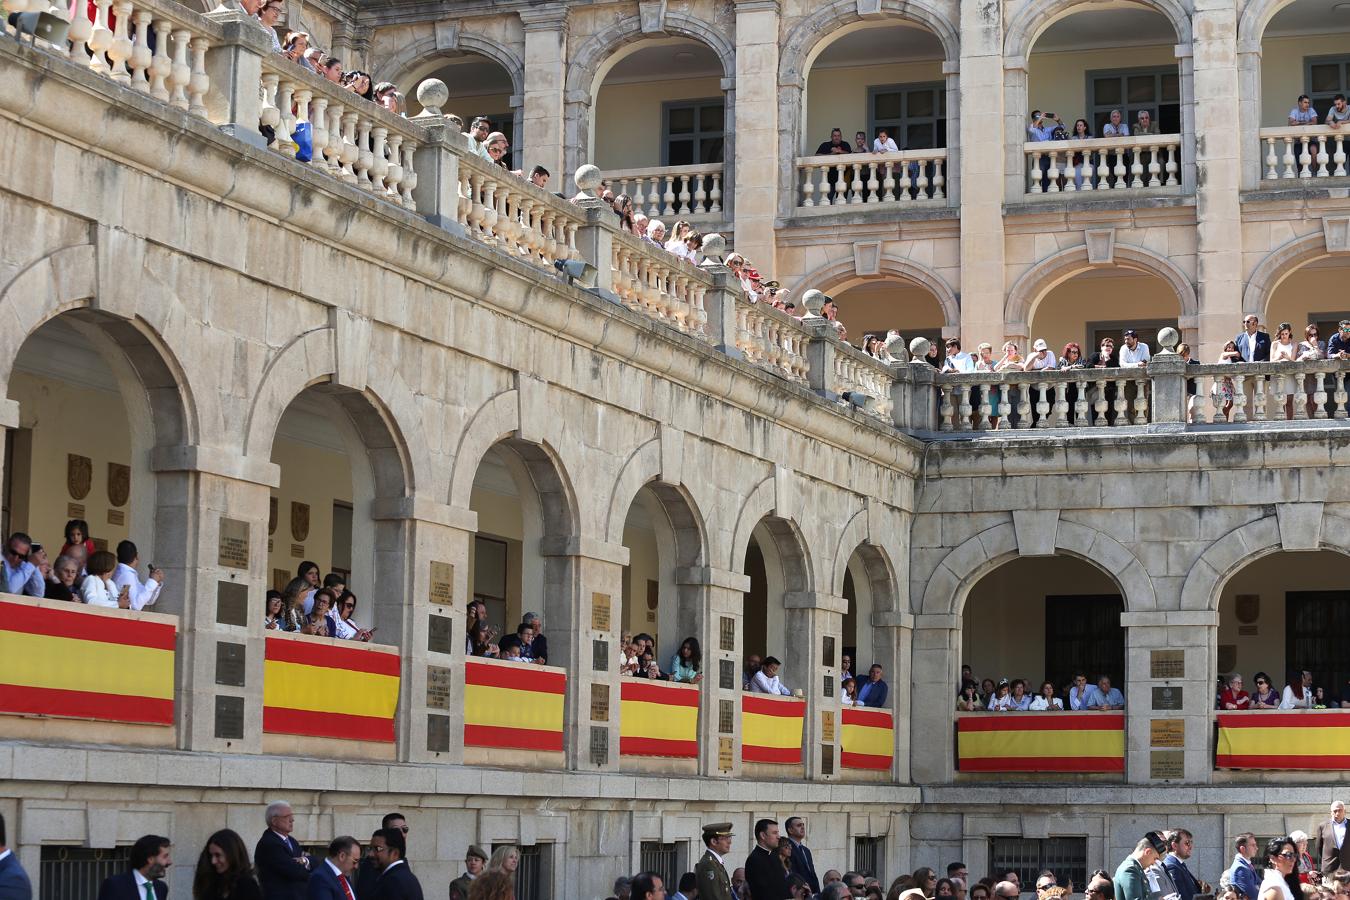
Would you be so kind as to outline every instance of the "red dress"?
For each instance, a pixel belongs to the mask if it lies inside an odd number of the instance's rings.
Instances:
[[[1251,697],[1246,691],[1240,691],[1234,692],[1231,688],[1225,690],[1220,697],[1220,705],[1222,709],[1228,711],[1231,703],[1235,710],[1247,710],[1251,708]]]

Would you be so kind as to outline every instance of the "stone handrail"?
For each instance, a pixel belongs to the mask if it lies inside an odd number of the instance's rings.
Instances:
[[[947,149],[940,148],[889,153],[857,153],[798,157],[795,162],[800,197],[797,206],[801,208],[829,207],[850,204],[912,204],[945,199]]]
[[[458,156],[459,205],[455,213],[456,219],[471,235],[488,244],[502,247],[528,261],[551,270],[556,261],[577,257],[576,235],[585,218],[579,209],[498,166],[491,164],[471,153],[465,148]]]
[[[723,163],[641,168],[606,171],[605,176],[615,194],[628,194],[632,197],[635,209],[651,218],[680,217],[690,219],[702,216],[711,217],[722,212],[723,186]],[[674,222],[666,221],[668,230]]]
[[[624,305],[683,332],[706,339],[708,317],[704,304],[706,294],[712,285],[707,273],[683,259],[633,235],[616,229],[612,236],[612,290]]]
[[[1135,189],[1149,187],[1179,187],[1181,134],[1059,141],[1028,142],[1024,146],[1029,194]]]
[[[414,152],[426,138],[420,127],[278,55],[272,53],[262,59],[262,88],[261,123],[273,130],[272,148],[293,159],[298,152],[293,136],[299,123],[309,123],[313,152],[308,164],[314,169],[416,212],[413,193],[418,178],[413,166]]]
[[[944,432],[1000,429],[1114,427],[1149,424],[1148,373],[1142,368],[1098,369],[1092,368],[1071,370],[1009,371],[995,373],[941,374],[935,379],[940,396],[937,430]]]
[[[1195,423],[1203,422],[1202,414],[1207,410],[1210,423],[1236,423],[1267,421],[1347,418],[1347,380],[1350,376],[1350,360],[1321,360],[1199,365],[1186,367],[1185,377],[1193,380],[1197,409],[1192,410]]]
[[[774,372],[790,380],[804,385],[808,383],[809,364],[805,353],[810,339],[800,320],[766,304],[752,303],[738,292],[735,299],[736,347],[748,361]]]
[[[1342,177],[1347,175],[1347,141],[1350,137],[1350,127],[1334,129],[1324,124],[1260,129],[1260,139],[1264,146],[1264,179],[1269,180],[1289,180],[1314,177]]]
[[[828,389],[842,397],[847,394],[854,398],[855,404],[859,394],[871,399],[859,407],[865,411],[886,421],[891,421],[893,407],[892,392],[895,376],[891,366],[843,341],[839,341],[833,357],[833,380]]]

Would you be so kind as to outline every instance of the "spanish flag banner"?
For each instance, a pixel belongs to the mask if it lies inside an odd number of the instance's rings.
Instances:
[[[620,756],[635,756],[696,758],[698,754],[698,713],[699,691],[697,686],[644,680],[627,679],[621,682],[620,702]]]
[[[1344,770],[1350,767],[1350,711],[1264,711],[1217,713],[1218,735],[1216,754],[1216,767],[1238,769],[1250,768],[1293,770]]]
[[[49,716],[156,725],[174,724],[174,662],[176,625],[157,615],[143,617],[120,611],[110,615],[62,602],[59,607],[44,605],[43,601],[0,601],[0,712],[23,715]]]
[[[875,770],[889,770],[894,752],[894,727],[892,713],[886,710],[854,707],[844,707],[841,711],[841,766],[845,768]]]
[[[1117,773],[1124,771],[1124,714],[1116,712],[1074,713],[991,712],[962,715],[958,720],[958,769],[962,772],[1030,772]]]
[[[563,716],[566,675],[563,670],[520,663],[492,662],[471,659],[466,661],[464,697],[464,745],[470,746],[558,752],[563,750],[564,732]]]
[[[806,704],[803,699],[752,694],[743,694],[742,699],[742,760],[746,762],[795,765],[802,763],[803,732]]]
[[[307,636],[268,635],[265,640],[263,732],[389,743],[395,740],[394,718],[398,699],[400,676],[399,654],[371,645],[355,646]]]

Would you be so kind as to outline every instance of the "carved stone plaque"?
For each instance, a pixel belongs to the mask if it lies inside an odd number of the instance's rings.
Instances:
[[[430,561],[430,576],[429,597],[430,603],[449,606],[453,604],[453,586],[454,568],[452,564],[438,561]]]
[[[243,583],[228,581],[218,581],[217,598],[216,623],[235,626],[245,626],[249,625],[248,596],[247,586]]]
[[[244,708],[245,702],[243,697],[219,695],[215,698],[214,734],[217,739],[238,740],[244,737]]]
[[[428,665],[427,675],[426,703],[429,708],[449,711],[450,707],[450,697],[452,676],[451,669],[447,667]]]
[[[734,743],[732,738],[726,737],[720,737],[718,743],[718,768],[722,771],[730,771],[734,765]]]
[[[438,653],[449,654],[453,651],[454,620],[447,616],[428,614],[428,651]]]
[[[218,562],[221,566],[239,569],[247,569],[249,565],[249,524],[244,521],[221,517],[219,525],[218,550]]]
[[[67,485],[70,496],[75,500],[83,500],[89,494],[92,483],[92,460],[88,457],[75,454],[68,454]]]
[[[1184,752],[1180,750],[1153,750],[1150,754],[1150,779],[1184,779]]]
[[[731,617],[723,616],[719,618],[719,649],[726,652],[733,652],[735,641],[735,620]]]
[[[1162,748],[1185,748],[1185,719],[1153,719],[1150,723],[1150,746]]]
[[[1150,679],[1167,680],[1183,679],[1185,675],[1185,667],[1184,650],[1176,649],[1150,650]]]
[[[129,465],[109,462],[107,468],[108,475],[107,492],[110,505],[116,507],[121,507],[126,505],[129,499],[130,489],[131,471]]]
[[[833,744],[835,737],[835,718],[832,710],[827,710],[821,712],[822,720],[822,725],[821,740],[828,744]]]
[[[1234,596],[1234,609],[1237,620],[1242,624],[1253,624],[1260,618],[1260,594],[1239,594]]]
[[[296,501],[292,501],[291,505],[290,524],[292,538],[297,542],[303,543],[308,538],[310,530],[310,505]]]
[[[1152,710],[1182,710],[1183,692],[1181,687],[1152,687]]]
[[[611,597],[607,594],[596,592],[592,593],[591,628],[595,631],[609,631],[611,626]]]
[[[450,718],[444,715],[436,714],[428,714],[427,721],[427,751],[432,752],[448,752],[450,745]]]
[[[590,686],[590,719],[595,722],[609,722],[609,712],[610,692],[608,684],[595,683]]]
[[[241,643],[219,641],[216,645],[216,659],[215,684],[239,687],[245,686],[245,674],[246,646]]]

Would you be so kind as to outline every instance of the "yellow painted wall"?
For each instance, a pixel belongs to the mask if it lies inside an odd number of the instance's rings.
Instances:
[[[1028,116],[1032,108],[1056,112],[1069,128],[1078,117],[1086,118],[1087,102],[1086,72],[1091,71],[1177,65],[1172,45],[1115,49],[1102,49],[1080,52],[1051,52],[1033,53],[1029,59],[1028,82],[1028,109],[1024,111]]]
[[[1034,309],[1029,323],[1031,341],[1043,337],[1057,356],[1068,341],[1078,341],[1086,353],[1086,323],[1092,322],[1131,320],[1148,321],[1165,319],[1175,321],[1180,314],[1176,295],[1165,281],[1153,275],[1130,275],[1105,277],[1096,275],[1086,275],[1074,277],[1052,289]]]
[[[977,679],[1024,678],[1031,683],[1030,692],[1035,693],[1044,676],[1045,648],[1045,597],[1060,595],[1119,594],[1119,589],[1107,575],[1088,563],[1068,558],[1022,558],[1007,563],[987,575],[971,590],[962,617],[962,663],[971,665]]]
[[[1261,106],[1261,127],[1287,126],[1288,111],[1295,106],[1298,95],[1305,92],[1304,57],[1338,55],[1345,54],[1350,32],[1288,37],[1272,37],[1262,40],[1261,69],[1262,101]],[[1320,115],[1325,116],[1327,103],[1317,107]]]
[[[523,532],[522,512],[519,499],[475,486],[471,493],[470,508],[477,513],[479,534],[507,542],[506,604],[506,620],[500,624],[504,630],[513,632],[525,610],[522,598],[522,572]],[[467,580],[471,593],[475,584],[474,555],[470,552]],[[534,611],[543,614],[543,599],[539,598],[529,606]]]
[[[133,512],[127,507],[120,508],[125,514],[124,526],[108,525],[108,463],[131,464],[130,436],[121,399],[117,393],[101,391],[23,372],[15,372],[11,379],[9,397],[19,403],[21,427],[33,429],[28,482],[20,485],[16,466],[15,494],[27,494],[27,505],[15,504],[11,530],[23,530],[49,548],[49,556],[53,561],[63,542],[69,503],[82,503],[93,538],[107,541],[110,549],[128,536]],[[67,490],[68,454],[74,453],[92,459],[92,482],[88,496],[76,501]],[[142,562],[151,563],[148,548],[142,548]],[[150,516],[150,510],[136,510],[137,515]]]
[[[861,284],[833,294],[840,311],[839,316],[847,328],[849,342],[859,346],[865,333],[885,334],[889,329],[897,329],[908,340],[918,330],[925,332],[941,332],[944,322],[941,308],[936,298],[926,289],[905,281],[895,280],[884,280]]]
[[[1282,322],[1293,324],[1296,338],[1302,340],[1304,327],[1314,318],[1321,319],[1328,313],[1340,315],[1350,313],[1350,297],[1345,288],[1347,278],[1350,274],[1350,264],[1339,262],[1336,266],[1301,268],[1290,274],[1274,291],[1262,320],[1272,328]],[[1324,342],[1332,336],[1323,328],[1318,336]]]
[[[268,558],[269,582],[273,582],[272,573],[285,569],[293,578],[301,561],[313,560],[326,576],[332,564],[333,505],[335,501],[352,503],[352,481],[350,464],[346,455],[278,436],[273,445],[272,461],[280,467],[280,485],[273,495],[279,499],[276,529],[269,537],[271,547]],[[303,542],[296,541],[291,529],[291,502],[309,504],[309,533]],[[302,543],[303,554],[297,557],[290,552],[292,543]]]
[[[630,564],[625,570],[625,580],[623,596],[624,607],[621,630],[629,630],[635,633],[646,632],[656,638],[658,653],[666,649],[660,640],[657,610],[649,610],[647,604],[647,581],[659,581],[659,561],[658,548],[654,532],[650,529],[626,524],[623,535],[623,544],[630,552]],[[663,671],[669,660],[663,656],[657,659]],[[674,598],[661,597],[660,602],[675,602]]]
[[[661,165],[662,104],[667,101],[716,98],[723,96],[718,76],[636,83],[604,84],[599,88],[592,118],[594,125],[594,162],[603,170],[655,167]]]
[[[808,77],[806,104],[806,133],[802,138],[801,151],[803,155],[813,153],[820,143],[829,140],[831,128],[839,127],[851,145],[855,131],[868,129],[868,87],[874,86],[944,82],[940,60],[853,67],[814,68]]]

